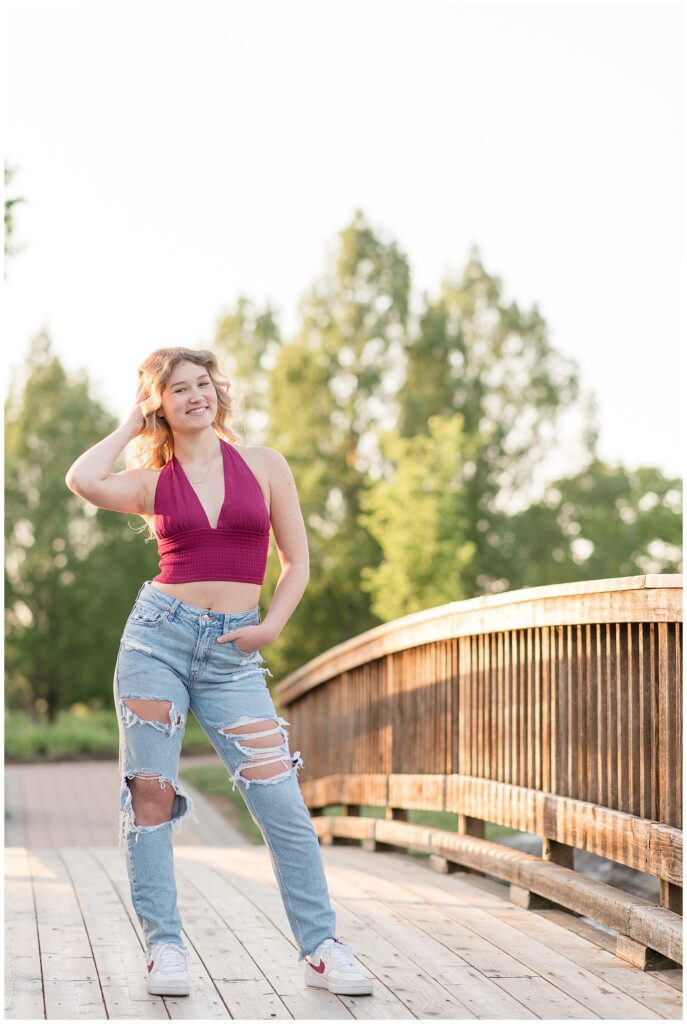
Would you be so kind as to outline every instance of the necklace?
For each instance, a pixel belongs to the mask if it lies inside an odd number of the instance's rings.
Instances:
[[[194,484],[201,484],[207,481],[212,464],[217,457],[217,455],[221,453],[221,447],[219,447],[215,454],[209,462],[206,477],[201,480],[190,480],[189,478],[189,483]],[[181,464],[183,469],[183,464]]]

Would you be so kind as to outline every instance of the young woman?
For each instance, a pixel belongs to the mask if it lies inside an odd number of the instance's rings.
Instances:
[[[276,639],[300,600],[309,579],[307,537],[292,474],[285,458],[272,448],[231,444],[239,440],[229,429],[232,410],[229,381],[221,375],[211,351],[167,347],[153,352],[139,368],[139,384],[131,414],[121,426],[78,458],[66,475],[67,486],[82,498],[102,508],[141,515],[157,538],[161,572],[141,586],[123,632],[114,674],[114,696],[120,723],[120,842],[125,851],[132,901],[145,935],[148,989],[153,994],[188,994],[187,949],[182,940],[174,874],[172,832],[183,827],[193,816],[190,797],[178,781],[179,754],[188,713],[192,711],[209,737],[264,836],[308,984],[342,994],[369,994],[373,986],[353,962],[351,948],[337,936],[317,838],[296,779],[300,751],[290,755],[284,719],[277,715],[266,681],[261,650]],[[263,622],[258,604],[272,527],[283,570]],[[136,438],[136,450],[127,470],[114,474],[111,468],[124,448]]]

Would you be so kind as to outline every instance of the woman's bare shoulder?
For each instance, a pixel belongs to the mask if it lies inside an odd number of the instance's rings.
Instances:
[[[264,478],[270,494],[270,510],[278,506],[284,508],[293,508],[293,500],[298,501],[296,483],[292,469],[284,454],[273,448],[261,447],[261,457],[264,468]]]
[[[268,510],[270,507],[271,485],[274,478],[274,456],[279,454],[266,446],[241,444],[233,446],[244,460],[260,485]]]
[[[267,482],[272,478],[286,462],[285,457],[276,449],[260,445],[242,445],[237,447],[240,453],[244,456],[246,461],[254,472],[260,472],[265,478]]]

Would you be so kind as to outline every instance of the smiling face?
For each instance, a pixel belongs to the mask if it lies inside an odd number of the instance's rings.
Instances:
[[[161,396],[161,411],[172,431],[191,432],[200,431],[210,426],[215,418],[217,410],[217,395],[211,379],[205,367],[185,359],[176,365],[167,382]]]

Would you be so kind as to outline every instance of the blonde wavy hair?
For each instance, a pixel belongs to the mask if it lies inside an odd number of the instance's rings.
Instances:
[[[242,443],[242,438],[230,429],[235,402],[231,394],[231,381],[220,372],[215,354],[207,349],[195,350],[184,347],[159,348],[148,356],[138,368],[139,382],[144,386],[147,396],[141,404],[141,410],[145,423],[143,431],[133,439],[126,461],[126,469],[139,468],[162,469],[174,455],[174,440],[173,433],[166,420],[159,415],[163,392],[176,366],[184,360],[203,367],[210,377],[217,395],[217,411],[212,425],[218,435],[234,443]],[[156,539],[152,516],[144,515],[145,525],[134,531],[139,532],[147,528],[146,541]]]

